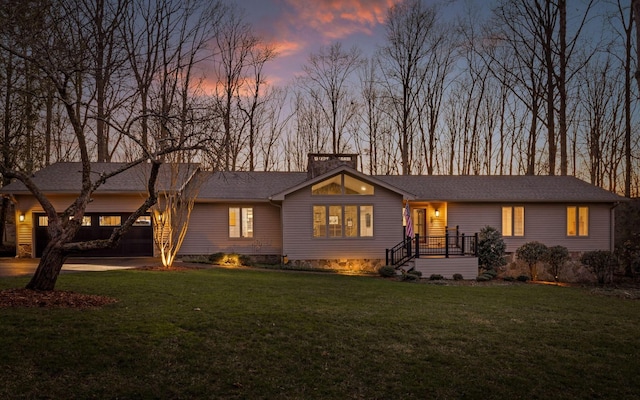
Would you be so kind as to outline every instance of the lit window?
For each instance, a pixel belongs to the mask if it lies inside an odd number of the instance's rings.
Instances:
[[[38,226],[43,227],[44,227],[48,226],[48,216],[39,216],[38,219]]]
[[[344,221],[345,219],[344,228],[344,237],[358,237],[358,220],[357,216],[358,212],[358,207],[351,205],[344,207]]]
[[[342,175],[338,175],[331,178],[318,183],[312,186],[312,195],[338,195],[342,194],[342,186],[341,179]]]
[[[340,174],[313,185],[312,186],[312,195],[374,195],[374,186],[365,182],[345,174]]]
[[[342,206],[329,206],[329,237],[342,237]]]
[[[121,216],[99,216],[99,226],[120,226],[121,224]]]
[[[326,237],[326,206],[313,206],[313,237]]]
[[[327,206],[321,205],[317,205],[313,207],[313,237],[320,238],[328,237],[333,238],[339,238],[343,237],[347,238],[368,237],[373,237],[373,205],[367,205],[360,206],[356,205],[331,205]]]
[[[569,206],[567,209],[567,236],[588,236],[589,232],[589,208],[584,206],[580,207],[573,206]]]
[[[81,226],[90,226],[92,225],[90,216],[83,216],[81,224]],[[74,216],[69,216],[69,220],[73,220],[74,218]]]
[[[229,207],[229,237],[234,238],[253,238],[253,208]]]
[[[502,236],[524,236],[524,207],[520,206],[515,207],[502,207]]]
[[[151,216],[139,216],[133,224],[133,226],[150,226],[151,224]]]
[[[368,205],[366,206],[360,206],[360,237],[373,237],[373,206]]]
[[[345,194],[350,195],[374,195],[374,187],[371,185],[360,180],[354,178],[348,175],[344,175],[344,182]]]

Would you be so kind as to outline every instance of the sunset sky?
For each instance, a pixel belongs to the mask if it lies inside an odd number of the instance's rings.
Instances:
[[[336,41],[341,41],[346,50],[357,44],[366,56],[371,55],[376,45],[384,39],[384,22],[387,10],[396,0],[237,0],[237,4],[246,10],[247,18],[259,35],[276,45],[279,55],[270,65],[267,72],[272,83],[279,85],[285,84],[296,74],[300,72],[310,53],[317,52],[320,47],[328,45]]]
[[[310,53],[317,53],[320,47],[339,41],[343,43],[343,49],[347,50],[356,44],[363,51],[363,55],[368,57],[372,55],[376,47],[382,45],[385,39],[384,24],[388,8],[401,0],[227,0],[237,4],[246,11],[246,17],[256,31],[264,40],[275,44],[278,50],[279,56],[267,66],[268,78],[272,84],[283,85],[289,82],[293,76],[300,73],[302,65],[306,63]],[[421,0],[428,6],[438,6],[441,17],[452,20],[463,16],[468,10],[473,15],[478,15],[489,11],[495,0]],[[595,3],[592,15],[602,13],[603,3]],[[584,7],[583,1],[570,4],[573,9],[580,9]],[[599,35],[602,31],[597,26],[592,35]],[[580,15],[581,10],[575,15]]]

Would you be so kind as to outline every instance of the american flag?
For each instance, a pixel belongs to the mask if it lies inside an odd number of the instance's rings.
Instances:
[[[405,228],[405,232],[406,236],[412,238],[414,235],[413,230],[413,226],[409,207],[409,203],[407,202],[404,210],[405,222],[406,223]]]

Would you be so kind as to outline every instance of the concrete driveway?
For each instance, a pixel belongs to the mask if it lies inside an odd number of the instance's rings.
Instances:
[[[148,266],[161,265],[160,258],[144,257],[116,258],[91,257],[76,257],[67,259],[60,272],[101,271],[127,269],[144,266]],[[0,277],[27,275],[32,275],[38,265],[39,259],[25,258],[4,257],[0,259]]]

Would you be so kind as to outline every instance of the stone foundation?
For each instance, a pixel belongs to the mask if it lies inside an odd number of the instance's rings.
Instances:
[[[324,259],[320,260],[288,260],[286,265],[295,269],[308,270],[330,271],[342,273],[355,274],[364,274],[377,273],[379,268],[384,265],[384,260],[378,259]]]
[[[33,253],[32,252],[32,245],[30,244],[19,244],[17,248],[17,252],[16,256],[19,258],[31,258]]]

